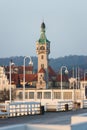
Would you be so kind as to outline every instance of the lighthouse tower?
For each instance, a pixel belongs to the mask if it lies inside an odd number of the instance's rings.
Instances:
[[[48,88],[48,78],[49,80],[48,71],[49,60],[50,48],[50,42],[51,41],[47,40],[45,33],[45,27],[46,29],[45,24],[46,23],[42,22],[41,27],[41,32],[39,40],[36,42],[36,52],[38,56],[38,75],[37,88],[40,89],[40,88],[43,89]]]

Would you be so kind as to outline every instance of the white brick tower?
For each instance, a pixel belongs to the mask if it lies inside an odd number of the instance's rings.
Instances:
[[[48,66],[49,62],[48,64],[49,59],[48,61],[49,57],[48,59],[50,52],[50,42],[51,41],[47,40],[45,33],[45,25],[44,21],[41,25],[41,34],[39,39],[36,44],[36,52],[38,56],[38,77],[37,88],[48,88],[48,78],[49,80],[48,71]]]

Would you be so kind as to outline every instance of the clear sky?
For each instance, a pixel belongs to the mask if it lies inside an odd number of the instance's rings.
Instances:
[[[61,57],[71,55],[87,55],[87,0],[0,0],[0,58],[14,56],[36,56],[36,41],[39,39],[40,35],[40,26],[44,19],[44,21],[46,25],[46,34],[47,38],[51,41],[51,52],[50,57],[53,58]]]

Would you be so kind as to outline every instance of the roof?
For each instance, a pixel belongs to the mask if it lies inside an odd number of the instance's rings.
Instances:
[[[15,71],[16,72],[12,71],[11,79],[12,77],[12,84],[21,84],[19,83],[23,82],[23,66],[19,66],[17,70],[17,67],[15,67]],[[51,66],[48,66],[49,80],[50,81],[54,80],[58,82],[60,82],[61,80],[61,75],[59,74],[57,75],[54,70],[53,70]],[[25,81],[26,83],[31,82],[37,82],[38,78],[38,74],[36,72],[35,74],[31,73],[25,73]],[[67,75],[63,75],[62,77],[62,81],[65,81],[68,82],[68,76]],[[25,69],[27,71],[29,71],[33,69],[32,66],[26,66]],[[42,73],[46,74],[46,72],[44,68],[41,68],[38,73]],[[7,77],[9,79],[10,79],[9,76],[9,72],[8,70]]]
[[[45,31],[45,25],[44,21],[41,25],[41,34],[39,40],[38,39],[39,44],[43,44],[50,43],[50,41],[46,38]]]
[[[25,77],[25,81],[28,82],[37,81],[37,74],[26,74]]]
[[[64,82],[68,82],[68,76],[66,75],[62,75],[62,81]],[[56,78],[56,81],[61,82],[61,74],[58,74]]]
[[[48,68],[49,75],[52,76],[57,76],[55,72],[50,65]]]
[[[23,69],[24,67],[22,66],[13,66],[15,67],[11,66],[12,72],[14,73],[23,74]],[[25,66],[25,67],[25,71],[29,71],[33,72],[33,66]],[[7,73],[9,73],[9,66],[5,67],[6,74]]]
[[[87,81],[87,77],[86,75],[85,80],[83,76],[80,80],[82,81],[86,80],[84,81]]]
[[[14,84],[20,84],[18,83],[23,82],[23,74],[17,74],[13,73],[11,76],[12,82]],[[26,74],[25,77],[25,82],[28,82],[37,81],[37,74]],[[8,78],[9,80],[9,76],[8,74]]]
[[[33,66],[25,66],[25,71],[33,71]],[[24,66],[20,66],[18,67],[18,71],[19,75],[21,73],[23,73]]]
[[[45,29],[45,23],[43,22],[42,21],[41,28]]]
[[[40,45],[41,44],[50,43],[50,42],[46,37],[44,32],[42,32],[38,41]]]
[[[43,68],[42,67],[39,71],[39,73],[46,73],[45,69]]]

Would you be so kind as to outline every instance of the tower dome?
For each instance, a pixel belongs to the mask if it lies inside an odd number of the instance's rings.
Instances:
[[[46,38],[45,32],[45,29],[46,27],[44,22],[42,22],[41,27],[41,34],[39,40],[38,39],[39,44],[46,44],[51,42]]]
[[[45,29],[45,23],[43,22],[42,21],[41,28]]]

